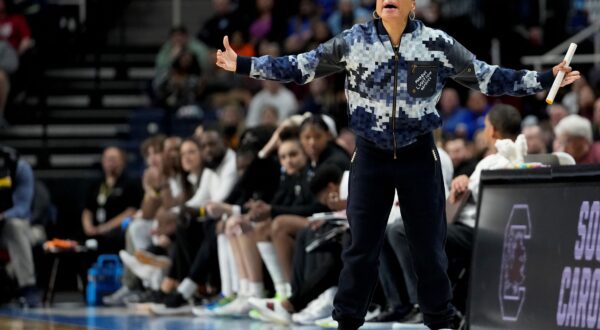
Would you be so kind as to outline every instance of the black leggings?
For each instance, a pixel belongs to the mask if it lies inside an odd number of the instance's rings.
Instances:
[[[185,278],[189,278],[199,285],[205,284],[207,282],[216,287],[220,286],[220,277],[218,263],[217,242],[215,228],[217,221],[212,219],[206,219],[203,221],[193,221],[188,224],[178,224],[175,237],[175,246],[172,251],[171,256],[173,264],[169,272],[169,277],[181,281]]]

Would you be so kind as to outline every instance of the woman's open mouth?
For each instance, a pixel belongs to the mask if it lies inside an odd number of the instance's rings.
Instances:
[[[384,11],[393,11],[398,10],[397,6],[396,5],[391,3],[386,3],[388,4],[384,4]]]

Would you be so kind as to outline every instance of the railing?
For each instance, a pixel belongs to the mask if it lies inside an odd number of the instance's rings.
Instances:
[[[579,43],[593,36],[594,48],[594,54],[576,54],[570,63],[577,64],[586,64],[593,63],[597,66],[600,66],[600,19],[591,25],[565,41],[543,55],[535,56],[526,56],[522,57],[521,62],[525,65],[533,65],[536,70],[541,72],[543,65],[552,64],[554,65],[562,61],[565,53],[571,43]]]

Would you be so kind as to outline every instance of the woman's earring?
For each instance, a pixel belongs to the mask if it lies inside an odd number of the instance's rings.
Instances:
[[[416,16],[415,10],[412,10],[410,14],[409,15],[410,20],[415,20]]]
[[[373,19],[377,20],[381,18],[377,13],[375,9],[372,14],[373,18]]]

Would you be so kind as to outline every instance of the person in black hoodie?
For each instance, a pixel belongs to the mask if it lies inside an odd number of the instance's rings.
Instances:
[[[271,230],[271,223],[277,221],[277,217],[281,215],[292,214],[305,217],[317,212],[327,211],[327,207],[319,203],[309,188],[309,182],[313,172],[307,165],[307,158],[298,139],[297,130],[293,128],[286,128],[280,134],[281,143],[278,149],[279,158],[282,169],[279,187],[270,203],[259,200],[252,200],[245,204],[243,210],[238,210],[237,214],[229,218],[226,225],[226,232],[233,251],[240,279],[240,289],[237,299],[214,312],[218,315],[246,315],[250,310],[248,299],[252,297],[259,298],[263,296],[264,292],[262,266],[257,243],[267,239]]]
[[[332,164],[337,166],[340,170],[344,171],[349,169],[350,159],[349,155],[339,146],[335,142],[333,138],[333,133],[325,121],[323,116],[319,115],[314,115],[305,119],[300,126],[300,139],[302,146],[310,161],[310,166],[315,171],[324,164]]]

